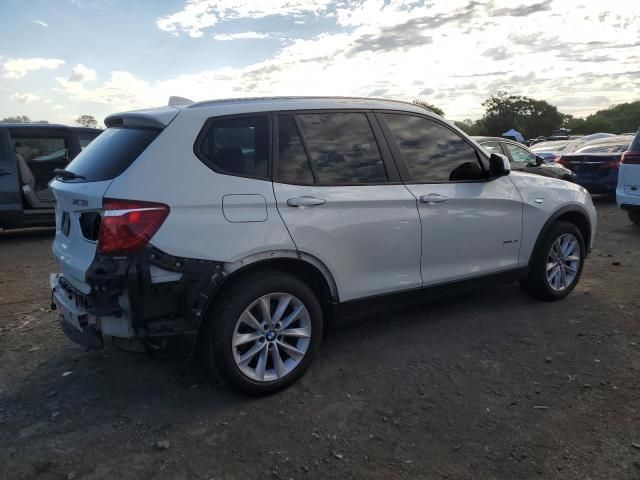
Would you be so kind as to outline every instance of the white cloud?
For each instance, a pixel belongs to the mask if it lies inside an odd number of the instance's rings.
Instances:
[[[33,20],[32,23],[39,25],[46,28],[46,27],[50,26],[47,23],[41,20]]]
[[[68,81],[73,82],[78,82],[91,81],[96,78],[96,71],[92,69],[88,68],[82,64],[78,64],[73,68],[71,76],[68,79]]]
[[[16,59],[8,59],[4,62],[3,67],[4,71],[3,78],[12,79],[20,79],[30,72],[42,69],[55,69],[64,64],[64,60],[49,58],[20,58]]]
[[[55,110],[64,110],[64,106],[63,106],[59,104],[54,104],[56,105],[53,105],[52,109]]]
[[[229,41],[241,39],[261,39],[268,38],[267,34],[251,31],[243,32],[227,34],[216,34],[211,37],[214,39],[220,41]]]
[[[219,0],[188,0],[182,10],[172,14],[157,19],[156,24],[159,29],[176,35],[183,32],[194,38],[203,37],[203,30],[213,26],[222,20],[245,18],[260,18],[272,15],[291,15],[312,14],[325,11],[333,0],[227,0],[223,2]]]
[[[39,96],[31,93],[16,93],[10,96],[11,101],[12,100],[19,103],[24,104],[32,102],[40,98]]]
[[[357,3],[343,1],[335,13],[336,24],[346,27],[335,33],[326,33],[310,39],[293,39],[278,52],[260,62],[240,67],[225,67],[150,81],[134,73],[121,71],[112,72],[107,80],[91,86],[61,77],[56,78],[58,89],[71,99],[93,102],[98,110],[109,111],[164,105],[171,94],[196,99],[275,95],[339,95],[378,96],[409,100],[421,96],[444,109],[451,119],[475,118],[483,113],[482,101],[500,90],[547,100],[560,106],[563,112],[582,115],[613,104],[636,99],[640,86],[637,64],[640,54],[640,44],[633,26],[640,24],[640,5],[603,5],[597,0],[584,0],[580,3],[543,0],[496,0],[486,3],[451,0],[430,6],[398,0],[363,0]],[[295,15],[317,9],[323,13],[328,1],[223,2],[191,0],[181,12],[158,20],[158,27],[175,34],[185,32],[194,37],[202,36],[205,29],[223,19],[265,16],[269,12]],[[232,39],[258,31],[237,34],[218,34],[219,39]],[[545,33],[540,32],[540,24],[545,24]]]

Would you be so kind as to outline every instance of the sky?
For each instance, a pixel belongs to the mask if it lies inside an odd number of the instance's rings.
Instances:
[[[36,120],[70,124],[81,114],[93,115],[101,122],[106,115],[119,111],[165,105],[172,94],[196,100],[281,95],[317,95],[370,96],[403,100],[424,99],[444,109],[446,118],[457,120],[480,118],[483,112],[482,101],[500,91],[547,100],[564,113],[583,116],[618,103],[640,99],[640,2],[627,0],[247,0],[0,0],[0,118],[24,114]]]

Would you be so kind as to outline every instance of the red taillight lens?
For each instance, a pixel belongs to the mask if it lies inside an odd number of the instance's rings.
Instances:
[[[134,252],[145,246],[160,227],[168,216],[170,209],[167,205],[158,203],[115,199],[105,199],[103,206],[104,211],[101,223],[98,244],[98,252],[108,254],[125,254]]]
[[[571,164],[568,160],[564,159],[561,157],[557,157],[555,160],[556,163],[560,164],[566,168],[571,169]]]
[[[618,169],[620,165],[621,161],[622,160],[611,160],[602,165],[601,169]]]
[[[623,153],[621,161],[622,164],[640,164],[640,152],[630,151],[626,151],[628,152]]]

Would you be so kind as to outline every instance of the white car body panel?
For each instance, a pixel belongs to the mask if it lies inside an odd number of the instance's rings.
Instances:
[[[618,177],[618,182],[616,190],[616,198],[618,206],[625,205],[635,205],[640,206],[640,165],[636,164],[627,164],[621,163],[620,165]]]
[[[122,174],[110,181],[87,183],[53,181],[52,188],[58,200],[57,215],[64,210],[76,219],[83,209],[101,210],[103,198],[161,202],[171,207],[169,215],[149,243],[169,255],[221,262],[240,268],[248,258],[301,257],[303,253],[319,261],[335,282],[340,301],[345,301],[485,275],[527,266],[535,244],[545,223],[561,208],[572,207],[587,211],[594,237],[597,215],[586,189],[564,181],[518,172],[487,182],[433,184],[333,186],[300,186],[216,173],[194,154],[194,143],[208,117],[236,114],[311,109],[354,109],[393,110],[432,116],[425,109],[411,104],[371,99],[324,98],[283,98],[216,101],[112,115],[109,119],[114,124],[129,122],[164,126],[164,130]],[[77,222],[72,222],[69,238],[61,234],[59,217],[54,250],[64,276],[80,291],[87,294],[91,288],[84,279],[95,255],[97,245],[79,236]],[[326,200],[321,206],[288,207],[287,199],[309,195]],[[433,193],[449,197],[445,203],[420,204],[419,197]],[[153,278],[160,279],[166,274],[161,272]]]
[[[492,181],[482,182],[424,184],[412,184],[406,185],[417,199],[431,194],[446,197],[442,203],[418,203],[422,225],[422,259],[421,264],[424,286],[445,282],[465,279],[491,273],[517,268],[522,230],[522,201],[519,193],[507,176]]]
[[[518,189],[523,199],[523,233],[520,254],[520,266],[526,266],[528,263],[539,234],[547,221],[555,212],[564,207],[577,207],[587,212],[591,226],[591,244],[586,247],[591,248],[594,240],[597,224],[597,214],[590,195],[585,188],[573,183],[547,177],[521,172],[512,172],[509,177]]]
[[[85,275],[94,258],[97,246],[97,242],[87,240],[79,233],[80,227],[79,218],[83,211],[90,211],[102,208],[103,195],[111,184],[111,180],[100,182],[78,183],[68,183],[55,180],[50,183],[50,187],[56,199],[56,233],[52,248],[59,265],[60,270],[73,286],[85,294],[90,292],[91,288],[86,282]],[[63,211],[69,215],[69,234],[65,235],[61,224]]]
[[[420,265],[420,225],[415,198],[404,185],[361,186],[304,186],[274,183],[274,189],[279,210],[298,249],[315,257],[325,264],[334,276],[341,301],[414,288],[421,286]],[[287,200],[304,196],[325,200],[323,205],[294,207],[287,205]]]
[[[204,110],[196,110],[194,115],[179,115],[124,173],[114,180],[105,195],[110,198],[161,202],[170,206],[171,212],[150,243],[164,252],[175,256],[225,262],[233,262],[259,252],[273,250],[295,250],[295,246],[276,208],[272,182],[268,181],[217,174],[195,156],[193,145],[204,123],[212,113]],[[240,202],[259,196],[265,200],[259,204],[245,205],[244,212],[232,217],[233,221],[227,219],[223,210],[223,198],[228,195],[242,196]],[[237,221],[238,218],[251,218],[256,221]],[[163,174],[152,175],[152,171]],[[253,207],[254,213],[248,212]]]

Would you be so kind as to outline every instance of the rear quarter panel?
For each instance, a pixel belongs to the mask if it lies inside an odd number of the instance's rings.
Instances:
[[[193,149],[196,138],[205,122],[212,115],[209,109],[185,109],[171,122],[157,138],[125,172],[115,179],[106,193],[106,197],[160,202],[169,205],[171,210],[169,215],[150,243],[165,252],[175,256],[227,262],[234,262],[252,254],[274,250],[295,250],[295,246],[277,210],[273,188],[271,181],[244,178],[218,174],[205,165],[195,154]],[[223,198],[233,196],[264,197],[264,203],[260,208],[266,208],[266,218],[261,217],[259,221],[234,221],[238,218],[225,218],[223,211]],[[228,113],[222,107],[217,114],[238,113],[238,107]]]
[[[525,267],[528,263],[539,235],[547,221],[557,212],[566,207],[585,212],[589,218],[591,226],[591,243],[588,248],[592,247],[597,223],[596,211],[589,193],[581,186],[562,180],[519,172],[512,172],[510,178],[519,190],[523,200],[523,234],[521,246],[519,263],[521,267]]]

